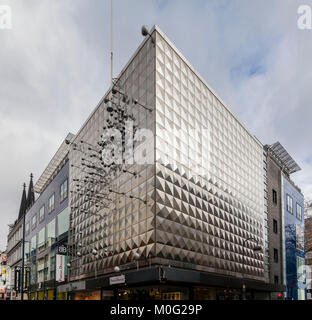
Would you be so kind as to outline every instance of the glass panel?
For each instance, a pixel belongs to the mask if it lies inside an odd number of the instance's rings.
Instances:
[[[36,253],[36,249],[37,235],[36,235],[32,237],[31,240],[31,256],[35,255]]]
[[[41,229],[38,234],[38,251],[40,252],[44,250],[45,248],[45,227]]]
[[[60,214],[59,213],[57,217],[58,227],[58,237],[60,238],[64,236],[67,233],[69,225],[69,217],[68,212],[69,214],[68,206],[67,208],[63,210]]]
[[[39,214],[39,223],[43,221],[44,220],[45,212],[45,207],[44,206],[40,209]]]
[[[50,213],[54,210],[55,206],[55,196],[54,194],[49,198],[48,211]]]
[[[60,188],[60,202],[61,202],[67,198],[68,192],[68,180],[66,179],[62,184]]]
[[[55,223],[55,219],[53,219],[47,226],[47,246],[51,246],[55,241],[56,234],[55,227],[56,227]]]

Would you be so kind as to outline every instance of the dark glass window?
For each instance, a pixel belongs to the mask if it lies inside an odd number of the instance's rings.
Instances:
[[[277,285],[279,284],[279,277],[278,276],[274,276],[274,284]]]
[[[277,204],[277,194],[276,190],[273,189],[272,191],[272,195],[273,203],[276,204]]]
[[[276,220],[274,218],[273,221],[273,231],[274,233],[278,233],[278,224]]]
[[[287,211],[291,213],[292,215],[293,213],[293,200],[288,194],[287,197]]]
[[[39,212],[39,223],[40,223],[44,220],[45,214],[45,208],[46,207],[42,206]]]
[[[54,210],[55,206],[55,198],[54,194],[49,198],[48,205],[48,213],[50,213]]]
[[[37,215],[34,215],[32,218],[31,222],[32,228],[33,231],[36,227],[37,225]]]
[[[61,184],[60,189],[60,202],[61,202],[67,198],[68,194],[68,179],[67,179]]]
[[[274,262],[277,263],[278,263],[278,250],[274,248]]]
[[[302,208],[297,202],[296,215],[299,220],[302,220]]]

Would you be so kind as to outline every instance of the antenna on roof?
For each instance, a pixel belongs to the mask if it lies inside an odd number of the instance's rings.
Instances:
[[[110,37],[111,43],[111,88],[113,85],[113,0],[111,0],[111,18],[110,16],[111,24],[111,33]]]

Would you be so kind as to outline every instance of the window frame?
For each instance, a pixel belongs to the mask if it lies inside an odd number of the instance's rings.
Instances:
[[[39,223],[43,222],[45,218],[45,205],[42,205],[42,206],[39,211]],[[43,218],[41,218],[41,212],[43,208]]]
[[[277,204],[277,191],[274,189],[272,189],[272,201],[276,206]]]
[[[60,188],[60,203],[61,203],[68,198],[68,178],[67,178],[61,183]],[[62,187],[66,184],[66,195],[64,196],[62,191]]]
[[[48,202],[48,214],[49,214],[55,210],[55,193],[54,193],[49,197]],[[53,197],[53,208],[51,208],[50,203],[50,201]]]
[[[293,198],[288,194],[286,194],[286,207],[287,211],[293,215]],[[291,201],[291,212],[289,209],[289,204],[288,199],[292,200]]]
[[[273,232],[276,234],[278,234],[278,221],[274,219],[273,220]]]
[[[302,207],[297,201],[296,203],[296,216],[298,220],[302,221]],[[298,215],[298,206],[300,209],[300,218]]]
[[[279,261],[278,253],[278,249],[276,248],[274,248],[273,253],[273,257],[274,263],[278,263]]]
[[[37,213],[33,215],[31,219],[31,230],[34,230],[37,226]],[[33,223],[34,219],[35,217],[35,223]]]

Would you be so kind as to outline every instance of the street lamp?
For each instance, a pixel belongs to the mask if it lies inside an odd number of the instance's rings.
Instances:
[[[133,257],[136,261],[137,271],[139,268],[139,264],[140,254],[138,253],[134,253]]]
[[[251,249],[256,253],[257,252],[261,252],[263,250],[261,246],[259,245],[257,240],[255,238],[251,237],[246,239],[245,239],[243,243],[243,247],[245,247],[246,242],[249,241],[253,241],[257,244]],[[246,285],[244,279],[244,266],[243,264],[242,278],[243,282],[242,287],[242,300],[246,300]]]

